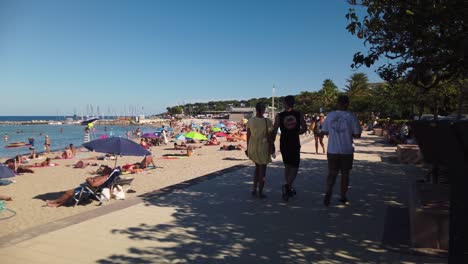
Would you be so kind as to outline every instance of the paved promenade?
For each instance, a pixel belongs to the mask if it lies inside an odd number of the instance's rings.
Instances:
[[[0,239],[0,263],[14,264],[19,263],[173,263],[417,263],[446,263],[446,259],[413,253],[408,247],[407,199],[410,180],[415,176],[411,166],[396,164],[393,157],[395,148],[379,144],[376,137],[367,136],[358,141],[355,165],[351,175],[351,187],[349,193],[350,206],[342,206],[338,201],[339,178],[330,208],[324,207],[322,203],[327,169],[326,155],[316,155],[313,143],[303,144],[301,169],[296,182],[298,196],[285,203],[281,198],[281,185],[283,181],[283,167],[279,158],[267,170],[266,199],[253,198],[250,193],[253,168],[249,163],[207,177],[203,180],[189,182],[141,197],[114,203],[83,214]]]

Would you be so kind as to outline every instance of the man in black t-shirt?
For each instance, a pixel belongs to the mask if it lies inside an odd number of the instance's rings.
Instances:
[[[276,135],[279,127],[281,129],[280,144],[280,149],[285,167],[285,185],[283,185],[283,199],[287,201],[289,197],[295,194],[295,191],[292,185],[297,175],[300,162],[300,148],[301,148],[299,136],[300,134],[304,134],[307,130],[307,126],[303,115],[294,109],[295,98],[290,95],[284,98],[283,106],[285,110],[277,115],[276,114],[274,126],[271,137],[273,142],[276,138]]]

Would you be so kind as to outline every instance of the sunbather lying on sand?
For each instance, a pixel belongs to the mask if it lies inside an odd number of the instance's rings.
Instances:
[[[241,150],[245,148],[240,144],[237,145],[222,145],[224,146],[220,147],[220,150]]]
[[[58,207],[64,204],[72,198],[75,194],[75,193],[79,193],[83,187],[82,188],[81,186],[74,189],[71,189],[64,192],[58,199],[52,200],[46,200],[46,205],[50,207]],[[105,182],[112,172],[112,168],[108,167],[107,167],[102,171],[102,175],[97,176],[93,177],[89,177],[85,180],[89,185],[93,187],[97,187],[101,185]]]
[[[74,168],[84,168],[91,165],[92,166],[98,166],[98,164],[97,163],[93,163],[82,160],[79,160],[79,161],[72,165],[70,165]]]
[[[156,167],[154,160],[152,156],[145,156],[141,162],[139,162],[132,164],[127,164],[121,167],[124,171],[128,171],[132,173],[140,172],[145,169],[151,164],[154,167]]]
[[[39,163],[35,163],[32,165],[24,166],[28,168],[33,167],[46,167],[51,165],[51,159],[49,158],[45,158],[47,159]]]
[[[10,196],[0,195],[0,200],[11,201],[12,201],[12,198]]]
[[[190,148],[191,149],[197,148],[201,148],[203,146],[188,146],[183,143],[180,144],[174,143],[174,150],[186,150]]]

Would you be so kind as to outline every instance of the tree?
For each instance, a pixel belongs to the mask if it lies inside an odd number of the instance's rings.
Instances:
[[[450,86],[456,82],[459,96],[459,109],[461,109],[467,83],[460,81],[468,78],[468,69],[466,61],[468,50],[468,27],[464,20],[468,17],[466,0],[423,0],[403,1],[393,0],[383,1],[361,0],[348,0],[352,6],[361,6],[365,8],[367,14],[360,20],[355,9],[351,8],[346,17],[349,21],[347,30],[352,34],[363,40],[368,49],[366,55],[358,52],[354,55],[352,67],[359,67],[363,65],[369,67],[382,57],[389,60],[377,69],[380,76],[391,83],[404,78],[412,84],[419,88],[418,101],[420,115],[425,106],[429,105],[436,118],[442,107],[452,104],[449,100],[439,98],[452,98]],[[442,160],[450,164],[451,183],[450,206],[449,263],[468,263],[468,230],[466,213],[468,209],[464,187],[468,185],[468,180],[466,176],[466,167],[467,157],[465,144],[463,152],[452,152],[460,155],[446,160],[440,155],[432,161],[436,164]],[[444,130],[443,122],[431,127],[424,123],[419,123],[420,132],[418,140],[421,145],[427,144],[428,148],[422,148],[423,155],[428,154],[430,149],[435,146],[434,141],[441,139],[434,136],[430,138],[424,138],[424,131],[435,131],[441,135],[449,136],[454,130],[462,135],[467,133],[456,125]],[[439,145],[437,150],[430,154],[452,151],[449,147],[458,148],[465,143],[459,137],[451,144]],[[453,160],[459,162],[449,163]]]
[[[296,102],[296,109],[304,113],[308,113],[312,114],[314,113],[318,113],[320,108],[320,97],[318,92],[314,92],[302,91],[300,94],[295,96]]]
[[[321,107],[323,107],[323,111],[328,111],[330,110],[335,106],[337,97],[338,97],[339,91],[337,87],[333,82],[332,80],[328,79],[326,79],[323,83],[322,88],[319,92]]]
[[[363,73],[355,73],[347,80],[347,84],[345,89],[345,93],[350,99],[350,110],[354,112],[363,113],[368,112],[371,100],[371,92],[370,87],[368,81],[367,75]]]
[[[367,96],[370,95],[370,89],[367,75],[363,73],[356,73],[351,76],[351,78],[347,80],[347,84],[345,87],[345,92],[350,98],[357,97]]]
[[[355,9],[351,7],[346,17],[350,21],[346,29],[352,34],[363,40],[368,49],[367,55],[358,52],[354,55],[352,67],[359,67],[363,65],[369,67],[382,57],[390,60],[378,68],[377,72],[384,80],[394,81],[407,76],[410,71],[414,73],[412,77],[416,83],[420,83],[428,89],[429,83],[435,87],[439,82],[455,79],[468,74],[465,62],[468,49],[467,26],[463,21],[468,17],[466,5],[466,1],[462,0],[401,1],[395,0],[385,1],[360,0],[348,0],[352,6],[362,6],[368,13],[360,20]],[[433,81],[431,75],[436,75]]]
[[[182,114],[183,112],[183,107],[181,106],[175,106],[173,107],[168,107],[166,108],[169,114],[172,115]]]

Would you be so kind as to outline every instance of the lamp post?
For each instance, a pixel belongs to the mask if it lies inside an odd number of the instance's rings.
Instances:
[[[272,120],[276,119],[275,118],[275,110],[274,112],[275,107],[274,103],[275,91],[275,85],[273,85],[272,94]]]

